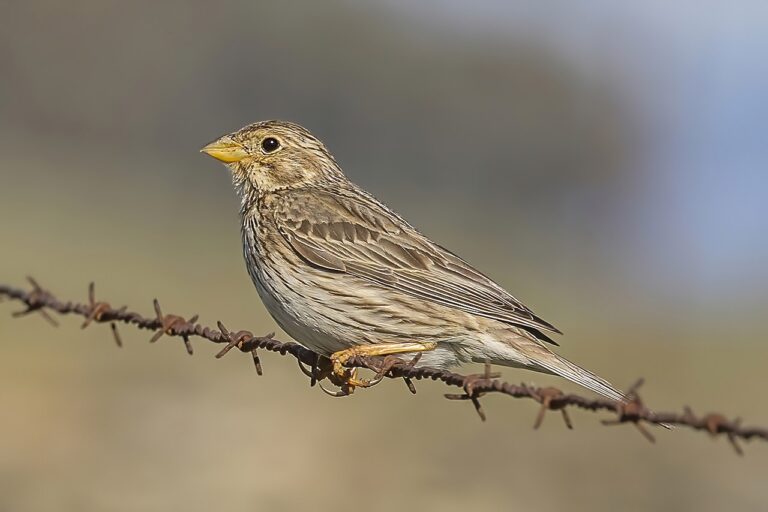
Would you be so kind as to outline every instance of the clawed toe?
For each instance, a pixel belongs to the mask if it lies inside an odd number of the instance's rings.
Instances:
[[[333,384],[339,388],[337,391],[332,391],[326,388],[320,383],[321,389],[330,396],[339,397],[351,395],[356,388],[368,388],[376,385],[382,381],[391,367],[397,361],[396,357],[392,362],[386,360],[375,376],[371,379],[366,379],[358,376],[358,370],[355,368],[347,368],[344,365],[349,358],[338,358],[332,357],[330,368],[322,375],[317,377],[318,381],[327,377]],[[303,372],[313,378],[313,373],[302,365],[300,365]]]
[[[420,343],[404,343],[356,346],[331,354],[325,371],[318,376],[314,370],[310,371],[300,363],[301,371],[319,381],[326,377],[335,385],[339,387],[339,391],[331,391],[321,386],[324,392],[332,396],[346,396],[353,393],[356,387],[368,388],[379,384],[388,374],[394,365],[403,361],[394,354],[402,354],[410,352],[416,352],[415,356],[410,362],[406,363],[408,367],[413,367],[420,360],[421,352],[435,349],[436,344],[431,342],[424,342]],[[375,368],[376,373],[372,379],[366,379],[358,377],[356,368],[347,368],[346,364],[355,357],[371,358],[385,356],[379,367]],[[409,384],[409,388],[413,393],[413,387]]]
[[[326,388],[322,383],[318,383],[318,385],[322,391],[330,396],[335,397],[341,397],[350,395],[353,391],[353,387],[352,389],[345,387],[340,388],[336,391],[332,391]]]
[[[339,372],[336,367],[326,375],[330,382],[339,388],[337,391],[332,391],[326,388],[319,382],[320,387],[327,395],[335,397],[341,397],[351,395],[357,387],[370,387],[369,381],[358,378],[356,369],[347,369],[342,366]]]

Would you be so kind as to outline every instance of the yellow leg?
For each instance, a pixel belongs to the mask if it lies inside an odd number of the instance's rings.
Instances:
[[[333,367],[333,375],[338,382],[343,382],[347,392],[352,393],[355,387],[367,387],[371,385],[371,381],[358,378],[356,369],[349,370],[343,365],[352,358],[356,356],[366,357],[392,355],[397,354],[421,352],[433,350],[437,347],[437,343],[433,342],[405,342],[403,343],[396,343],[365,345],[359,345],[340,351],[333,353],[330,357]]]

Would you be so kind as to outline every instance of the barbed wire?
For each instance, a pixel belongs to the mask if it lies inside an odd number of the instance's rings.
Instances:
[[[376,372],[378,378],[402,378],[411,392],[415,393],[414,380],[429,379],[462,389],[464,393],[443,395],[450,400],[470,400],[482,420],[487,419],[479,399],[490,393],[498,393],[517,398],[531,399],[541,404],[533,426],[539,428],[547,411],[560,411],[567,428],[573,428],[567,409],[574,408],[595,412],[604,411],[612,413],[614,417],[601,421],[605,425],[633,424],[651,443],[655,440],[646,425],[682,426],[714,436],[725,436],[738,454],[743,453],[738,441],[756,439],[768,441],[768,429],[760,427],[743,427],[740,418],[730,419],[718,412],[697,416],[687,405],[682,412],[654,412],[645,406],[639,394],[642,379],[629,389],[624,403],[602,398],[589,398],[573,394],[567,394],[554,387],[537,387],[524,384],[517,385],[503,381],[486,365],[484,373],[466,375],[433,368],[415,366],[418,357],[408,363],[395,358],[353,357],[344,365],[350,368],[365,368]],[[164,314],[157,299],[153,301],[155,317],[146,317],[125,307],[115,308],[108,302],[96,299],[94,282],[88,286],[88,303],[60,300],[30,277],[30,290],[0,284],[0,296],[22,302],[25,306],[24,310],[11,313],[14,318],[37,312],[54,326],[59,325],[50,312],[62,315],[77,315],[85,318],[81,327],[85,328],[94,323],[109,323],[117,346],[123,344],[116,325],[120,323],[155,332],[149,341],[153,343],[163,336],[180,337],[188,354],[193,354],[192,337],[198,337],[225,346],[214,356],[219,359],[235,348],[252,355],[257,374],[263,374],[258,351],[262,350],[295,357],[303,372],[311,378],[310,385],[314,385],[324,377],[319,368],[326,367],[329,360],[293,342],[282,342],[274,339],[274,333],[258,337],[248,330],[230,331],[221,322],[217,322],[218,330],[199,324],[197,315],[187,318],[173,314]]]

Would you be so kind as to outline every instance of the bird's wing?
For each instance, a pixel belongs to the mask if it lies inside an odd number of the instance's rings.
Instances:
[[[309,264],[328,271],[349,274],[421,299],[518,326],[529,330],[545,341],[553,342],[538,330],[560,333],[554,326],[534,315],[532,311],[494,282],[457,256],[429,240],[372,197],[356,192],[300,189],[282,192],[274,213],[277,225],[282,235],[299,256]]]

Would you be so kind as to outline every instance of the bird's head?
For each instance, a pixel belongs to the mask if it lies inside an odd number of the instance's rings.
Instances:
[[[304,128],[294,123],[274,120],[250,124],[230,134],[225,135],[204,146],[200,151],[222,162],[232,171],[233,181],[243,200],[257,191],[264,192],[315,185],[345,179],[334,159],[322,143]]]

